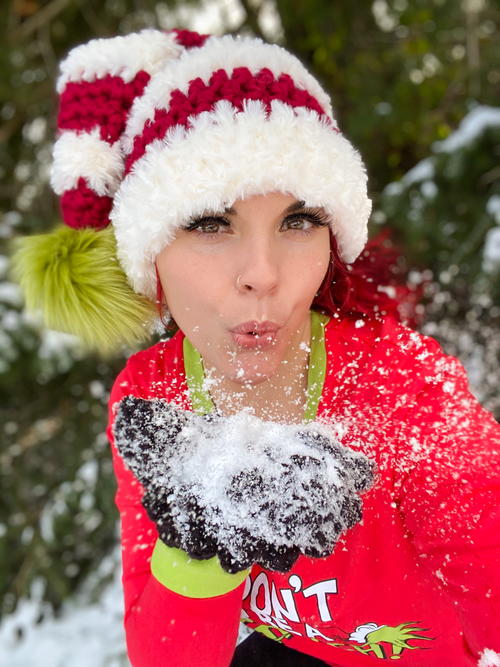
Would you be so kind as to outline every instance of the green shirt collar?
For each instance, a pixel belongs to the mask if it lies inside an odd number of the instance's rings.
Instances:
[[[306,404],[303,422],[313,421],[316,417],[319,401],[322,393],[326,371],[326,353],[324,329],[329,320],[328,316],[311,310],[311,337],[306,396]],[[188,339],[184,336],[183,345],[183,350],[185,374],[193,410],[199,414],[208,414],[216,409],[208,392],[204,386],[205,375],[201,356]]]

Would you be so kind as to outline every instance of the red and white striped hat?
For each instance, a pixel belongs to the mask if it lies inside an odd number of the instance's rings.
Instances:
[[[226,36],[214,37],[183,31],[146,30],[128,36],[94,40],[72,50],[62,65],[57,87],[61,96],[58,123],[60,133],[55,145],[51,182],[56,193],[60,195],[64,221],[72,227],[102,229],[112,222],[116,239],[118,258],[134,291],[154,300],[156,290],[155,257],[173,238],[177,229],[205,211],[218,211],[243,197],[274,191],[287,192],[304,201],[308,206],[323,206],[331,218],[341,257],[350,264],[365,246],[371,203],[367,195],[367,176],[359,154],[337,128],[328,95],[295,57],[280,46],[266,44],[255,38]]]

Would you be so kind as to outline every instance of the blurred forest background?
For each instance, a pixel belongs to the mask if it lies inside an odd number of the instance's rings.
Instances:
[[[447,352],[457,355],[468,369],[471,386],[482,403],[500,419],[500,45],[500,2],[493,0],[171,0],[4,0],[0,9],[2,44],[0,51],[0,436],[0,601],[0,662],[13,666],[126,665],[121,629],[117,514],[113,504],[114,483],[105,431],[107,391],[130,350],[111,362],[85,356],[71,336],[39,330],[35,321],[23,311],[20,292],[9,277],[9,247],[14,237],[50,229],[58,219],[58,203],[47,185],[57,105],[55,86],[58,62],[72,46],[95,37],[108,37],[147,27],[193,29],[203,33],[247,32],[281,44],[294,52],[331,92],[341,128],[360,150],[368,167],[374,204],[372,231],[389,229],[405,253],[411,286],[425,285],[419,328],[439,339]]]

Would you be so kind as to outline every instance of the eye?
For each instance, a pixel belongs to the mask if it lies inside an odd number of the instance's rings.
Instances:
[[[307,230],[311,229],[314,225],[312,221],[308,218],[304,216],[305,217],[299,217],[292,219],[288,219],[284,221],[284,226],[289,229],[300,230]]]
[[[313,229],[328,226],[329,222],[325,213],[320,209],[315,209],[308,211],[294,214],[286,217],[282,225],[285,231],[288,230],[293,230],[306,233],[310,233]]]
[[[205,216],[201,218],[193,220],[184,227],[188,231],[194,231],[201,235],[215,235],[226,231],[230,226],[228,220],[222,217],[212,216]]]

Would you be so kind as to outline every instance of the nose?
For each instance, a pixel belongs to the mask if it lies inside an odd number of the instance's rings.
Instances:
[[[279,260],[277,250],[270,241],[263,239],[256,239],[243,243],[244,247],[241,250],[240,260],[237,264],[237,276],[235,282],[237,290],[242,293],[252,293],[256,296],[264,296],[272,293],[277,289],[279,278]]]

